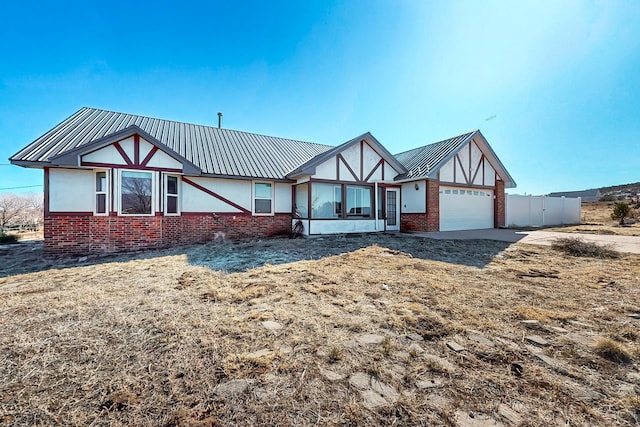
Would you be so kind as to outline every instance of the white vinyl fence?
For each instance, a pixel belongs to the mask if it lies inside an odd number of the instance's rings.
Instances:
[[[581,222],[581,198],[552,197],[544,196],[530,196],[514,195],[506,194],[506,226],[511,227],[538,226],[578,224]]]

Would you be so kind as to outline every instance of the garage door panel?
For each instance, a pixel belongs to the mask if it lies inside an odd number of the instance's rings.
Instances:
[[[446,231],[476,229],[485,229],[494,227],[494,221],[493,214],[494,210],[493,203],[493,192],[490,190],[481,190],[469,188],[454,188],[440,187],[440,204],[439,208],[440,220],[440,231]]]

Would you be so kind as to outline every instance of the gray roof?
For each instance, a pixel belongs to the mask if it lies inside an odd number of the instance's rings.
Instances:
[[[10,158],[11,163],[27,166],[46,166],[55,157],[133,126],[137,126],[159,142],[198,167],[204,175],[274,179],[284,179],[289,172],[319,154],[332,149],[332,146],[213,127],[152,118],[84,107]]]
[[[404,152],[395,155],[396,159],[402,163],[409,172],[404,176],[400,177],[400,179],[410,178],[427,177],[430,173],[435,171],[459,148],[466,143],[475,132],[471,132]]]

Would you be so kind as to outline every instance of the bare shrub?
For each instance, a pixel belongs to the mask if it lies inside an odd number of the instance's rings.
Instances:
[[[619,258],[620,254],[608,245],[603,245],[593,242],[588,242],[582,239],[570,237],[566,238],[557,238],[552,244],[553,248],[569,255],[580,257],[607,258],[612,259]]]
[[[609,338],[603,338],[598,340],[594,346],[594,351],[600,356],[615,363],[628,363],[632,361],[631,355],[624,345]]]

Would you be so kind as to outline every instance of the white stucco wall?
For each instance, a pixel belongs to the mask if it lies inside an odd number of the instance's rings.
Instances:
[[[292,185],[285,183],[275,183],[274,202],[274,209],[275,213],[292,213]]]
[[[421,180],[411,182],[403,183],[401,189],[401,213],[426,213],[426,181]],[[419,190],[415,189],[415,184],[418,184]]]
[[[94,212],[94,194],[95,188],[93,171],[89,170],[53,169],[49,169],[49,210],[52,212]]]
[[[122,156],[118,151],[113,145],[109,145],[100,149],[82,156],[82,161],[87,162],[108,164],[119,165],[126,165],[126,163]]]
[[[239,205],[248,210],[251,210],[252,182],[247,180],[237,180],[189,177],[190,180],[207,189]],[[242,211],[200,190],[185,182],[181,183],[182,197],[182,212],[224,212],[235,213]]]
[[[182,169],[182,163],[174,159],[162,151],[158,150],[149,161],[147,164],[147,167],[152,168],[161,168]],[[144,157],[140,156],[140,161],[142,161]]]

